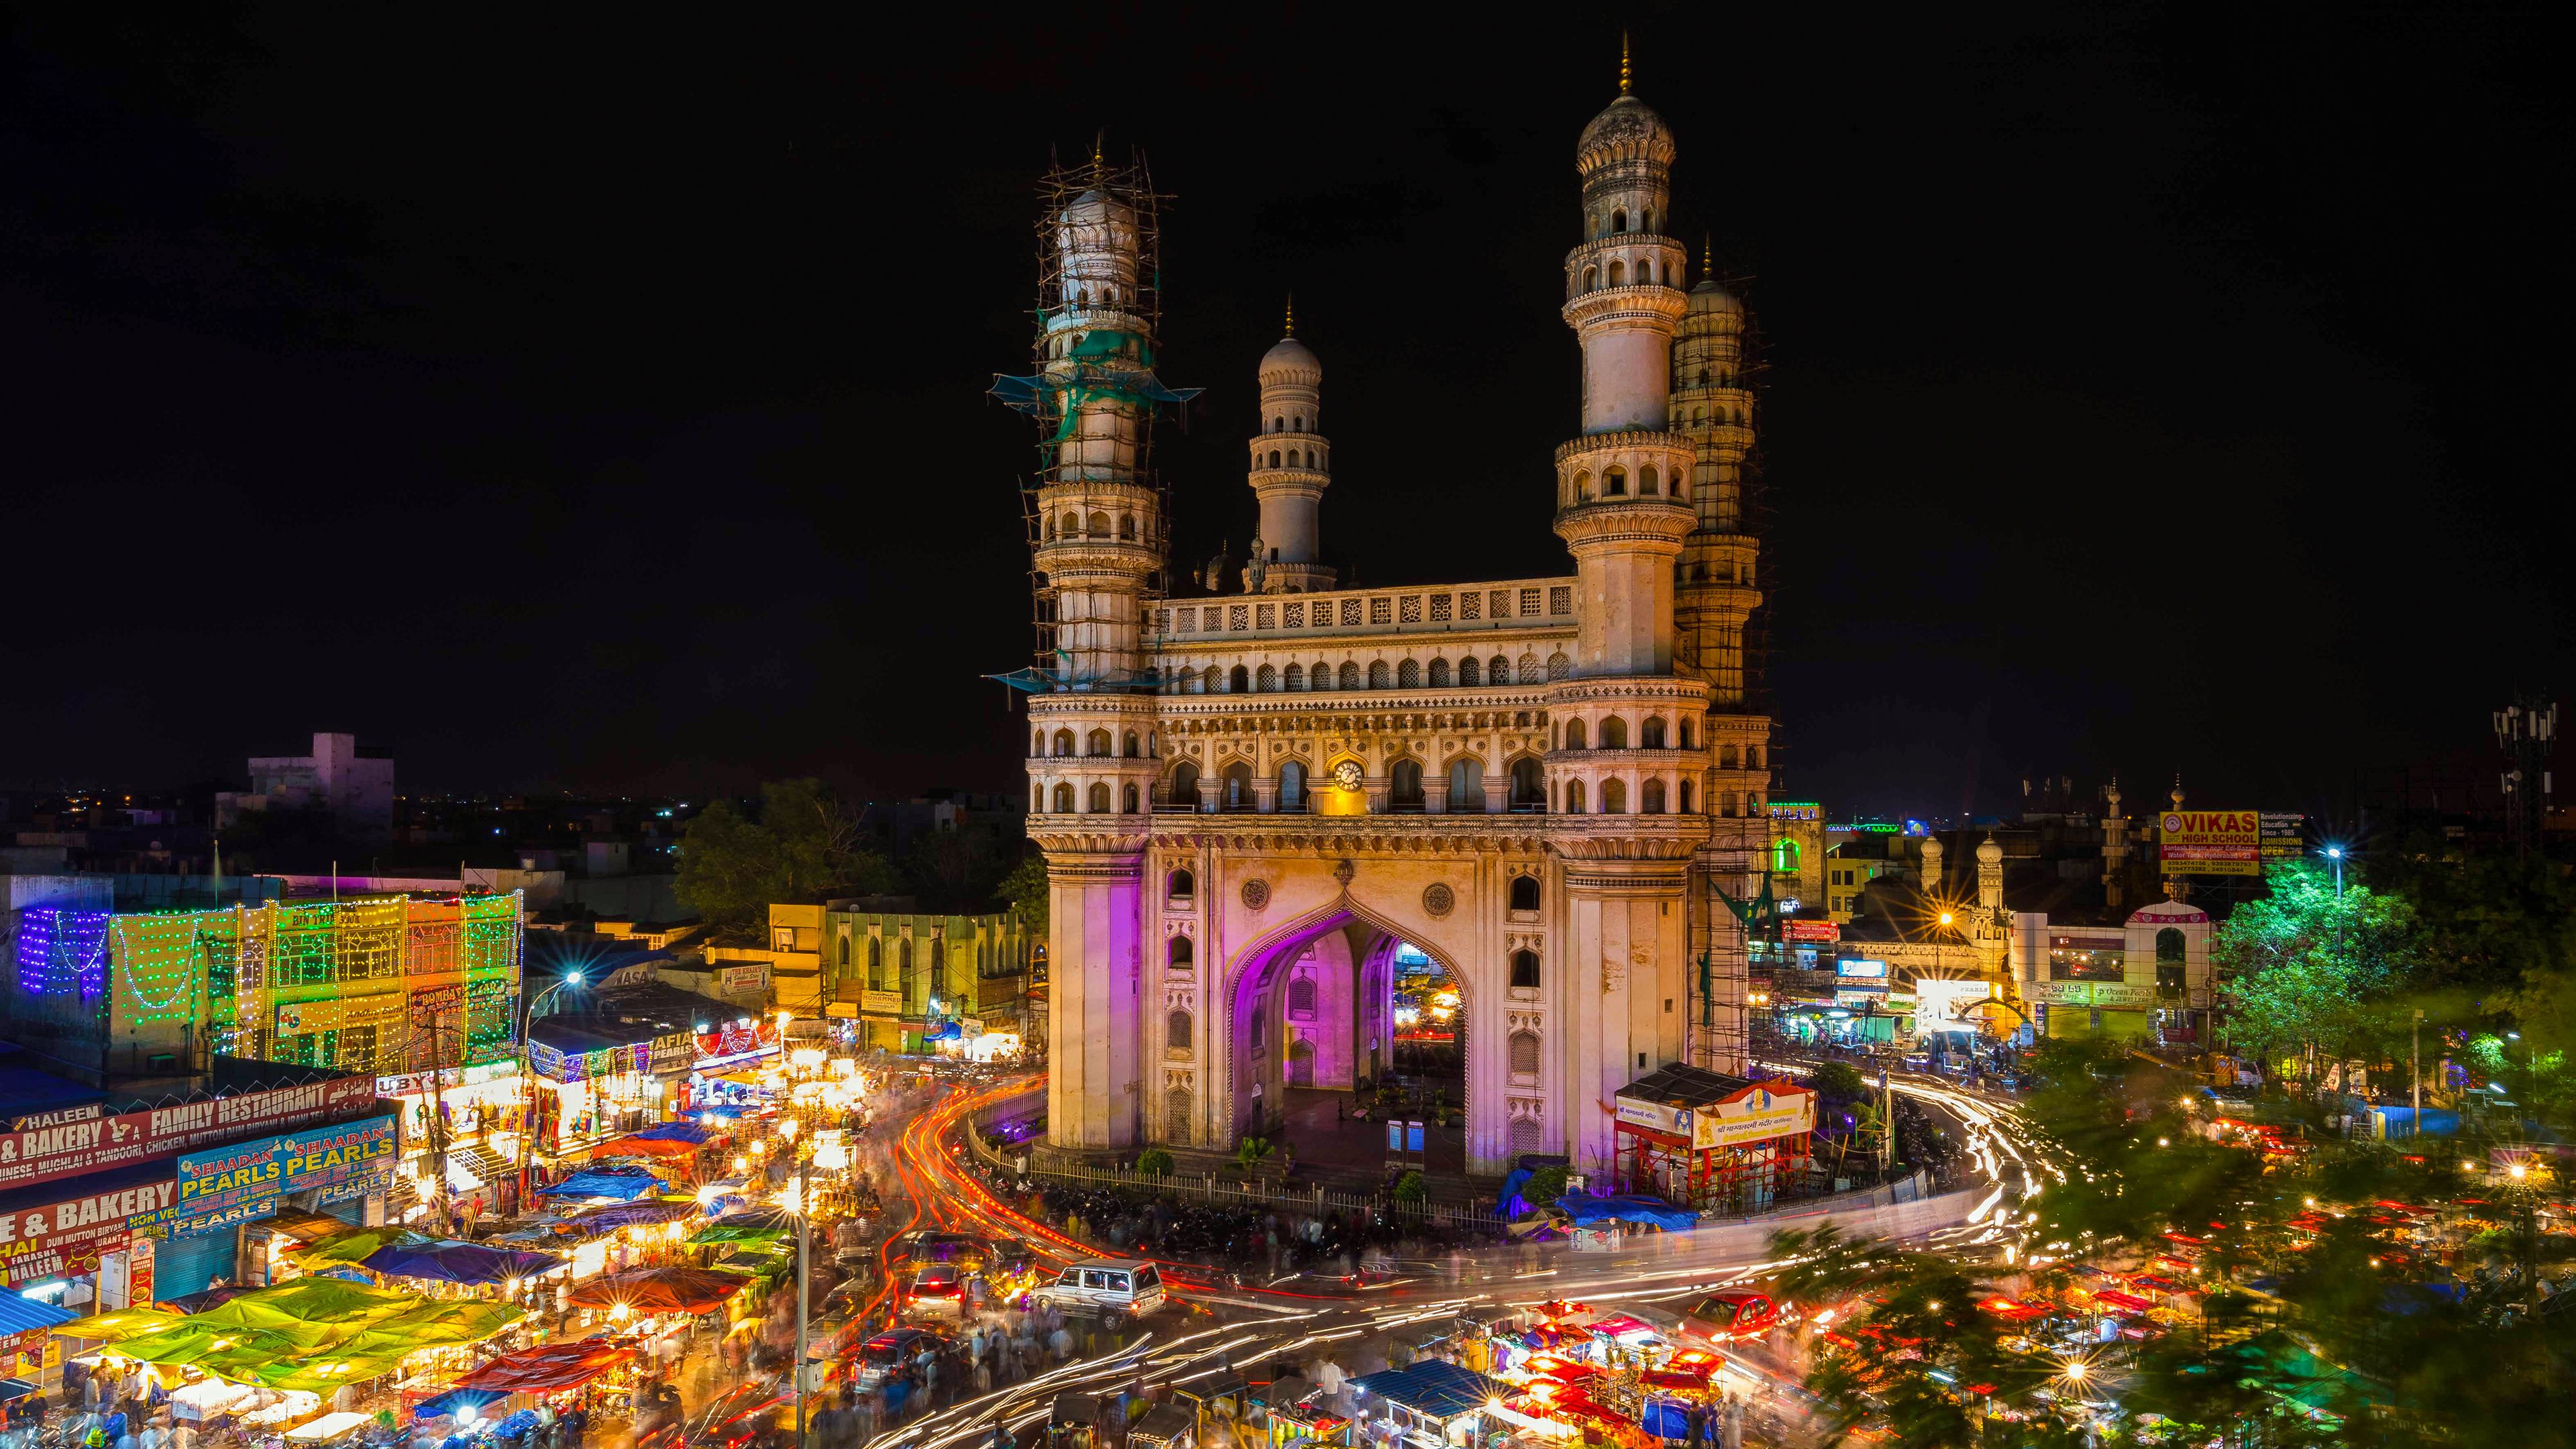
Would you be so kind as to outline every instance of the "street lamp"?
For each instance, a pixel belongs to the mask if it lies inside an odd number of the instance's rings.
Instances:
[[[530,1033],[540,1005],[563,989],[580,987],[584,980],[584,972],[577,968],[566,972],[560,981],[549,986],[524,1004],[519,1034],[519,1062],[523,1079],[523,1111],[521,1123],[518,1183],[520,1210],[524,1212],[528,1203],[529,1175],[536,1126],[535,1093]]]
[[[2331,864],[2334,878],[2336,895],[2339,900],[2343,894],[2343,862],[2345,854],[2343,846],[2331,844],[2324,848],[2324,854]]]

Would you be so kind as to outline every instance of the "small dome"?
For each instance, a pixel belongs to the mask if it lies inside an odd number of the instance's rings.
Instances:
[[[1990,838],[1978,846],[1976,856],[1981,865],[1993,865],[2001,862],[2004,853],[2000,845]]]
[[[1746,311],[1743,302],[1713,277],[1704,276],[1689,292],[1687,305],[1689,313],[1724,313],[1740,316]]]
[[[1620,156],[1651,156],[1669,162],[1673,151],[1673,136],[1661,117],[1633,95],[1621,94],[1585,127],[1578,142],[1578,160],[1611,159]]]
[[[1302,381],[1312,383],[1320,380],[1320,361],[1304,343],[1292,336],[1284,337],[1263,356],[1258,367],[1258,377],[1265,383],[1276,381]]]

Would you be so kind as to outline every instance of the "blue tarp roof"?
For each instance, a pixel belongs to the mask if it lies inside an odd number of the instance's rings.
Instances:
[[[503,1391],[459,1388],[451,1390],[422,1401],[414,1410],[415,1419],[423,1419],[450,1414],[461,1408],[477,1408],[507,1399],[510,1395]]]
[[[1444,1419],[1485,1407],[1489,1402],[1512,1394],[1516,1390],[1501,1381],[1445,1361],[1428,1359],[1402,1367],[1352,1379],[1352,1386],[1416,1413]]]
[[[674,1121],[657,1125],[628,1135],[647,1140],[669,1140],[703,1145],[715,1135],[708,1129],[687,1121]]]
[[[1604,1221],[1649,1223],[1669,1230],[1688,1230],[1698,1225],[1699,1215],[1696,1211],[1678,1207],[1660,1198],[1636,1194],[1601,1197],[1573,1194],[1558,1199],[1557,1207],[1573,1219],[1578,1226]]]
[[[13,1334],[30,1330],[46,1328],[73,1320],[81,1315],[58,1307],[22,1297],[16,1293],[0,1293],[0,1334]]]
[[[629,1201],[647,1194],[666,1191],[666,1184],[651,1177],[593,1171],[580,1173],[552,1186],[539,1189],[537,1195],[554,1195],[613,1199],[617,1201]]]

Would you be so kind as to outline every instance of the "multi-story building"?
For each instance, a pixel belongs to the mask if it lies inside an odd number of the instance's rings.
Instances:
[[[245,792],[219,792],[216,797],[217,824],[230,825],[243,811],[321,809],[348,828],[381,833],[392,831],[396,796],[394,762],[390,749],[360,744],[354,734],[316,732],[310,755],[290,757],[252,757],[246,763],[251,787]]]
[[[1464,1163],[1498,1172],[1517,1154],[1549,1151],[1601,1166],[1615,1149],[1606,1103],[1635,1078],[1674,1062],[1743,1071],[1744,935],[1718,893],[1753,899],[1771,865],[1769,725],[1747,683],[1746,623],[1761,603],[1745,491],[1754,402],[1744,374],[1745,308],[1671,236],[1673,134],[1622,77],[1621,93],[1578,138],[1580,235],[1565,260],[1563,315],[1582,351],[1581,431],[1553,454],[1552,526],[1574,556],[1571,573],[1470,583],[1346,589],[1320,560],[1320,503],[1333,478],[1319,356],[1291,334],[1260,359],[1248,474],[1262,528],[1234,594],[1222,564],[1198,581],[1218,596],[1184,597],[1167,574],[1164,498],[1148,466],[1153,406],[1179,395],[1153,377],[1159,302],[1153,189],[1140,168],[1093,163],[1050,179],[1037,374],[999,380],[996,391],[1042,424],[1041,470],[1026,491],[1041,629],[1040,665],[1013,678],[1029,691],[1029,832],[1046,854],[1052,886],[1049,1138],[1058,1150],[1218,1147],[1277,1117],[1287,1085],[1337,1090],[1386,1070],[1393,1047],[1390,962],[1409,944],[1459,984],[1465,1061]]]

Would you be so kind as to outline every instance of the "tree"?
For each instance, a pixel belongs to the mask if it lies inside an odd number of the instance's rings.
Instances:
[[[1165,1149],[1153,1148],[1142,1152],[1138,1157],[1135,1165],[1137,1173],[1154,1176],[1168,1175],[1174,1170],[1175,1160],[1172,1154]]]
[[[2327,872],[2305,863],[2285,866],[2271,874],[2267,898],[2240,904],[2210,943],[2230,1011],[2230,1038],[2239,1049],[2269,1063],[2289,1063],[2298,1080],[2311,1082],[2336,1063],[2358,1057],[2375,1062],[2402,1050],[2412,1012],[2397,1005],[2399,993],[2421,985],[2421,945],[2412,908],[2406,901],[2355,883],[2338,894]]]
[[[1238,1140],[1236,1159],[1238,1168],[1247,1173],[1256,1173],[1272,1155],[1275,1149],[1269,1138],[1258,1136],[1246,1136]]]
[[[689,823],[681,842],[675,892],[682,903],[720,930],[753,931],[764,923],[771,903],[817,903],[834,894],[880,894],[894,883],[883,858],[858,846],[858,825],[816,780],[765,783],[758,820],[746,817],[731,800],[717,800]]]
[[[1046,939],[1050,924],[1049,885],[1046,863],[1042,854],[1031,852],[995,888],[992,899],[1006,905],[1008,911],[1026,931],[1039,940]]]

